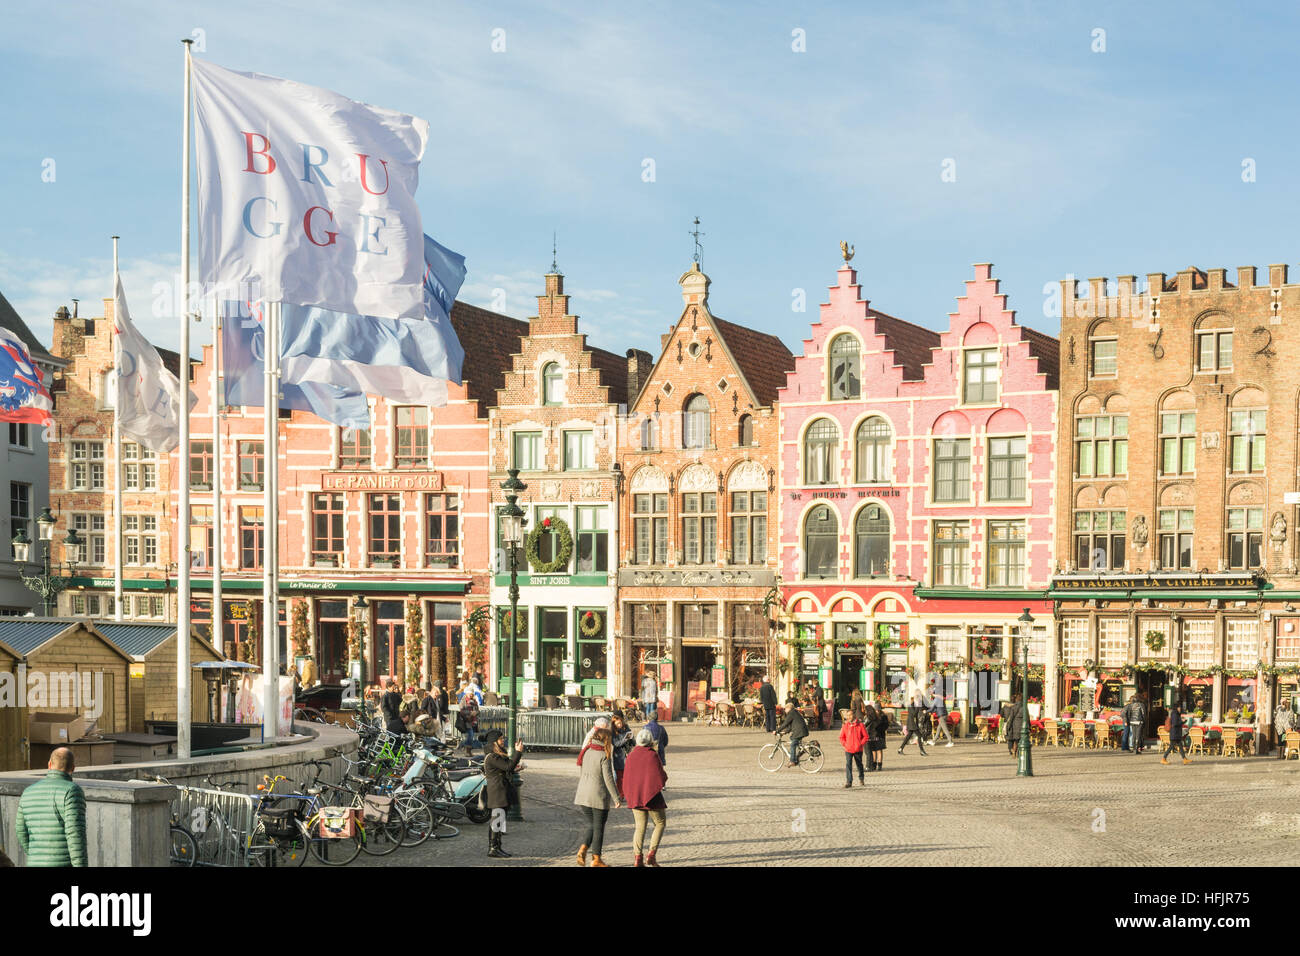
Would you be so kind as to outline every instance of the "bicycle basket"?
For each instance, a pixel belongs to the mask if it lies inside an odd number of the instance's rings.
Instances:
[[[388,822],[394,798],[388,796],[372,795],[365,795],[364,800],[364,820],[382,823]]]
[[[320,836],[325,839],[349,839],[356,836],[356,812],[354,808],[346,807],[325,807],[320,810]]]
[[[259,818],[263,825],[268,836],[274,838],[288,838],[297,836],[299,832],[297,825],[297,810],[292,807],[274,807],[262,809],[259,813]]]

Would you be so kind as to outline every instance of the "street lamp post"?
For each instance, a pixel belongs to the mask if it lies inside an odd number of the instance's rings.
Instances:
[[[1017,776],[1032,777],[1031,738],[1028,708],[1029,686],[1029,646],[1033,619],[1027,606],[1018,620],[1020,626],[1022,655],[1021,733]]]
[[[509,592],[511,611],[510,640],[508,653],[510,682],[508,728],[507,733],[507,753],[513,753],[517,738],[518,689],[517,674],[517,644],[519,591],[518,580],[518,552],[523,543],[524,511],[517,505],[518,495],[528,487],[518,477],[519,471],[516,467],[508,470],[509,479],[500,484],[504,491],[507,505],[500,517],[503,543],[509,550],[510,581]],[[507,820],[522,820],[520,803],[517,799],[508,809]],[[513,780],[515,794],[519,793],[519,781],[517,771]]]
[[[58,594],[69,587],[77,565],[81,561],[83,540],[74,529],[70,530],[65,541],[68,560],[64,563],[51,563],[51,551],[56,520],[47,506],[36,519],[39,540],[44,542],[43,573],[36,575],[28,575],[21,570],[21,565],[30,562],[32,542],[27,536],[25,527],[21,528],[11,541],[15,563],[19,565],[19,574],[25,586],[41,596],[46,617],[53,616],[53,608]]]

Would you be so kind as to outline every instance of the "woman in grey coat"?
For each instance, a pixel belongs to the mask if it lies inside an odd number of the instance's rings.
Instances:
[[[615,776],[611,733],[608,728],[598,727],[591,740],[582,750],[579,756],[580,777],[574,803],[581,808],[586,819],[586,829],[577,856],[577,864],[585,867],[587,850],[592,850],[592,867],[607,867],[602,858],[604,831],[609,811],[622,806]]]

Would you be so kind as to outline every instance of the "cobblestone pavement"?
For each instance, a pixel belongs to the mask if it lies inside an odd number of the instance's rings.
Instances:
[[[963,739],[921,757],[912,744],[904,757],[897,756],[898,737],[890,736],[882,773],[868,774],[866,786],[843,789],[843,755],[836,732],[816,733],[826,754],[825,769],[812,776],[791,768],[768,774],[757,765],[758,749],[772,738],[756,730],[670,723],[668,825],[659,856],[662,865],[777,865],[788,862],[857,865],[870,862],[916,865],[1287,865],[1300,851],[1300,762],[1272,758],[1194,757],[1192,765],[1161,765],[1155,748],[1138,757],[1124,752],[1034,748],[1034,778],[1020,779],[1004,746]],[[573,754],[531,753],[525,757],[524,822],[512,824],[504,842],[513,860],[488,860],[486,827],[463,824],[463,836],[361,863],[425,865],[572,865],[582,819],[572,804],[577,775]],[[631,865],[632,814],[615,810],[606,835],[606,859],[613,865]]]

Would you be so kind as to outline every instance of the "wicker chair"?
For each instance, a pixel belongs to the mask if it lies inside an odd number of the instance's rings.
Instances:
[[[754,703],[750,701],[744,703],[742,709],[742,726],[750,728],[758,726],[758,715]]]
[[[1044,723],[1045,738],[1044,745],[1061,746],[1059,726],[1054,720],[1049,720]]]
[[[976,716],[975,721],[978,733],[978,739],[984,741],[989,741],[992,739],[990,734],[989,721],[987,717],[981,716]]]
[[[1300,758],[1300,731],[1288,731],[1285,735],[1285,746],[1284,759]]]
[[[1189,753],[1200,754],[1207,754],[1205,743],[1205,728],[1200,726],[1195,726],[1188,729],[1187,734],[1189,742]]]
[[[1225,727],[1223,733],[1222,753],[1225,757],[1229,755],[1236,756],[1242,756],[1242,750],[1239,744],[1239,732],[1236,728],[1230,727]]]
[[[1088,748],[1088,726],[1085,721],[1076,719],[1070,721],[1072,748]]]
[[[709,717],[706,703],[703,701],[696,701],[694,705],[696,716],[696,722],[699,723],[707,722]]]
[[[1162,726],[1157,730],[1159,743],[1158,745],[1162,753],[1168,751],[1170,744],[1170,731]]]

